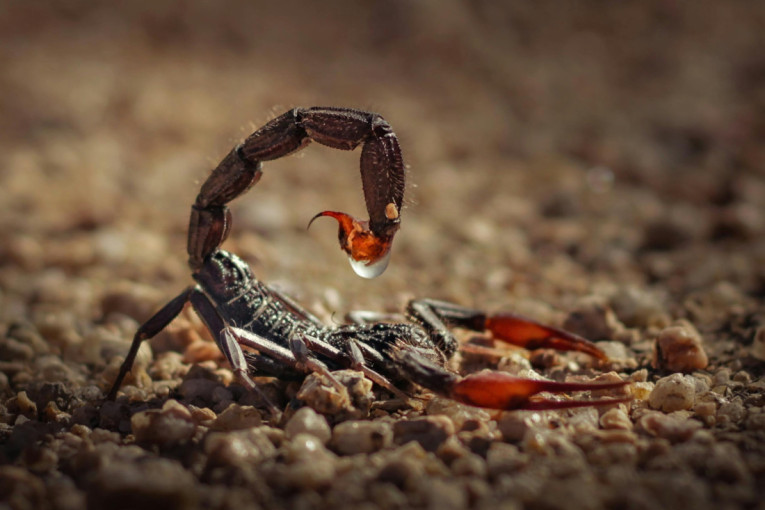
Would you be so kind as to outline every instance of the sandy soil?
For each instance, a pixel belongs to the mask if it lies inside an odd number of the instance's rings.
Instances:
[[[329,508],[342,504],[365,508],[764,508],[765,456],[765,7],[753,2],[653,2],[564,4],[395,0],[358,5],[354,2],[133,2],[118,8],[90,2],[6,2],[0,8],[0,360],[0,507],[49,508]],[[188,208],[210,170],[243,136],[290,107],[313,105],[346,106],[380,112],[398,134],[409,169],[406,207],[389,270],[376,281],[359,280],[346,265],[330,221],[304,227],[316,212],[329,209],[364,215],[357,155],[317,146],[265,166],[262,182],[233,204],[234,230],[225,247],[246,259],[260,279],[278,285],[331,324],[353,309],[399,311],[411,297],[434,297],[484,309],[517,311],[597,340],[613,361],[598,365],[582,356],[503,350],[497,358],[476,362],[506,371],[535,371],[558,379],[612,372],[633,383],[634,402],[609,409],[538,413],[488,413],[434,398],[411,410],[371,402],[389,397],[347,373],[356,401],[340,410],[320,407],[328,389],[312,378],[304,384],[259,380],[287,410],[284,424],[272,428],[257,401],[236,383],[190,311],[144,349],[116,404],[101,401],[138,325],[191,281],[185,259]],[[460,369],[471,371],[476,360],[464,355]],[[695,346],[699,342],[709,361],[704,369]]]

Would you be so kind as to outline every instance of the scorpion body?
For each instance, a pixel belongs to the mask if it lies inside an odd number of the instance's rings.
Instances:
[[[329,146],[349,150],[363,143],[361,162],[362,180],[370,221],[360,221],[344,213],[324,211],[313,217],[328,216],[338,220],[340,246],[348,255],[354,270],[362,276],[373,277],[385,270],[393,237],[400,225],[400,211],[404,187],[404,167],[398,143],[389,124],[376,114],[341,108],[293,109],[259,129],[227,155],[203,185],[192,209],[188,244],[189,262],[196,285],[186,288],[139,328],[107,398],[114,399],[122,382],[131,368],[141,342],[159,333],[190,303],[205,324],[241,382],[253,392],[260,392],[251,374],[293,379],[317,371],[339,386],[331,371],[347,367],[360,371],[374,383],[405,399],[413,383],[462,403],[496,409],[554,409],[624,402],[625,398],[590,400],[550,400],[537,397],[537,393],[614,389],[628,383],[566,383],[518,378],[502,372],[488,371],[462,376],[445,368],[446,361],[456,353],[459,344],[449,329],[456,327],[490,334],[497,339],[527,348],[550,348],[580,351],[602,360],[607,357],[597,346],[579,336],[514,314],[489,315],[481,311],[430,299],[411,301],[407,308],[407,322],[374,322],[355,314],[353,323],[330,328],[289,298],[255,278],[246,262],[219,247],[230,232],[231,217],[226,204],[249,189],[261,177],[261,161],[287,155],[312,140]],[[262,399],[275,415],[280,412],[261,392]]]

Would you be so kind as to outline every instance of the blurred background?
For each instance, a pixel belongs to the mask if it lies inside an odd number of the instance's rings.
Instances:
[[[411,295],[441,297],[479,306],[562,306],[579,297],[632,285],[677,299],[725,283],[741,296],[761,296],[765,291],[765,212],[765,4],[754,2],[531,2],[429,0],[278,2],[177,0],[121,2],[4,0],[0,6],[0,259],[6,296],[5,319],[24,313],[36,288],[82,289],[83,314],[111,286],[127,280],[158,291],[157,303],[189,282],[185,249],[188,209],[208,173],[237,142],[272,118],[295,106],[334,105],[380,112],[398,133],[408,167],[407,203],[389,271],[377,281],[362,281],[352,274],[336,245],[334,223],[328,220],[304,230],[314,213],[329,208],[365,217],[358,170],[358,155],[312,145],[297,155],[265,164],[262,182],[233,204],[235,227],[226,247],[248,259],[259,276],[331,311],[363,307],[394,308]]]

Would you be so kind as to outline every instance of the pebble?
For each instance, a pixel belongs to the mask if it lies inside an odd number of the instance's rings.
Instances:
[[[193,508],[197,506],[198,494],[198,485],[192,474],[178,461],[162,458],[153,458],[149,457],[137,462],[133,460],[116,460],[108,461],[92,474],[87,480],[86,488],[88,508],[106,508],[114,510],[144,508],[160,508],[167,510]]]
[[[374,397],[372,391],[373,383],[368,379],[364,377],[362,373],[350,370],[342,370],[331,373],[340,382],[343,387],[339,388],[333,384],[320,374],[314,373],[308,375],[297,393],[296,398],[320,413],[329,416],[333,416],[336,421],[366,417],[369,413]]]
[[[378,473],[377,480],[390,483],[401,489],[414,489],[421,483],[426,472],[426,463],[427,454],[417,442],[411,442],[402,446],[391,452],[386,461]]]
[[[499,431],[506,442],[513,443],[520,442],[528,432],[536,428],[543,428],[548,426],[548,415],[543,413],[524,411],[518,412],[509,412],[503,413],[496,423]]]
[[[655,386],[648,399],[649,406],[654,409],[659,409],[665,412],[692,409],[695,400],[696,384],[693,377],[675,373],[656,382]]]
[[[604,412],[600,417],[599,422],[603,429],[609,429],[630,430],[633,428],[633,424],[626,412],[618,408],[613,408]]]
[[[331,445],[333,450],[342,455],[352,455],[362,453],[370,453],[378,451],[391,445],[394,433],[389,423],[383,421],[349,420],[335,426],[332,432],[332,440]]]
[[[429,415],[443,415],[448,417],[453,422],[455,430],[463,430],[466,424],[473,422],[489,422],[491,418],[491,414],[484,409],[463,405],[448,398],[434,397],[428,403],[426,407],[426,413]]]
[[[141,324],[154,314],[162,303],[164,295],[152,286],[123,280],[113,283],[101,298],[101,309],[104,316],[116,313],[127,315]]]
[[[633,286],[620,286],[610,298],[610,303],[618,318],[628,327],[645,328],[665,325],[667,320],[663,298],[641,287]]]
[[[458,476],[481,478],[481,479],[486,477],[488,472],[486,461],[479,455],[473,453],[469,453],[454,460],[450,467],[451,467],[452,473]]]
[[[412,441],[416,441],[427,451],[432,452],[436,451],[443,442],[455,433],[454,423],[447,416],[439,415],[435,415],[394,422],[393,431],[396,443],[402,445]]]
[[[755,332],[753,337],[752,344],[750,350],[751,355],[757,359],[761,361],[765,361],[765,326],[760,326]]]
[[[221,432],[215,431],[208,432],[205,437],[203,449],[207,457],[207,467],[232,465],[237,466],[252,466],[275,456],[277,451],[263,427],[251,427],[245,429]]]
[[[699,421],[687,418],[688,416],[678,413],[666,414],[656,411],[649,411],[641,416],[637,421],[637,429],[653,436],[669,440],[674,443],[685,441],[691,438],[696,431],[703,427],[703,424]]]
[[[9,503],[8,508],[13,508],[14,503],[20,505],[19,508],[46,508],[46,494],[45,485],[41,478],[20,467],[8,465],[4,465],[0,467],[0,485],[3,489],[2,497],[4,501]]]
[[[171,446],[191,439],[196,431],[196,425],[188,408],[174,400],[168,400],[160,410],[154,409],[135,413],[131,418],[131,426],[138,444],[155,444],[161,446]]]
[[[203,404],[210,404],[214,402],[213,395],[216,390],[223,387],[220,382],[212,380],[200,378],[195,378],[191,379],[187,378],[182,383],[178,390],[183,399],[189,402],[199,402]]]
[[[652,367],[677,372],[688,373],[706,368],[708,364],[708,357],[702,344],[701,336],[693,325],[685,320],[681,320],[671,327],[662,330],[654,343]]]
[[[262,417],[260,411],[252,406],[245,406],[235,403],[231,403],[218,415],[210,425],[210,429],[214,431],[231,431],[251,428],[260,426],[262,422]]]
[[[724,427],[731,426],[738,426],[744,421],[747,415],[747,412],[740,400],[732,400],[732,401],[721,404],[717,411],[717,424]]]
[[[9,409],[11,412],[18,413],[30,419],[36,419],[38,411],[37,404],[29,398],[26,391],[22,391],[17,394],[15,400],[11,400],[9,403]]]
[[[447,481],[437,478],[428,478],[422,489],[426,503],[426,508],[434,510],[461,510],[468,507],[468,497],[461,484]]]
[[[29,361],[34,357],[35,353],[33,348],[29,345],[21,342],[12,338],[6,338],[0,341],[0,359],[7,361]]]
[[[592,297],[585,298],[581,304],[569,314],[563,325],[563,329],[579,335],[592,341],[611,340],[616,338],[626,330],[625,326],[619,321],[614,313],[608,305],[604,303],[599,298]]]
[[[528,464],[530,459],[528,455],[520,451],[518,447],[510,444],[497,442],[492,444],[487,451],[486,460],[486,465],[488,472],[491,477],[495,478],[502,474],[514,474]]]
[[[306,406],[297,410],[287,423],[285,427],[285,433],[288,440],[300,434],[308,434],[313,436],[326,445],[332,437],[332,432],[326,418],[318,413],[312,408]]]
[[[326,449],[322,443],[314,436],[307,434],[298,434],[283,447],[285,464],[278,466],[275,472],[280,479],[278,483],[290,488],[298,488],[304,490],[316,490],[329,486],[335,478],[337,467],[337,459],[333,453]]]

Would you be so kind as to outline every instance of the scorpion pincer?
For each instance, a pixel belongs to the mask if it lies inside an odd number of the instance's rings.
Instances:
[[[262,175],[262,162],[287,155],[314,141],[337,149],[351,150],[362,144],[361,175],[369,220],[362,221],[342,212],[322,211],[311,220],[327,215],[338,221],[340,246],[347,254],[355,272],[370,279],[382,273],[388,264],[392,240],[400,225],[400,214],[405,186],[405,169],[398,141],[390,125],[380,115],[341,107],[294,108],[258,129],[223,159],[205,182],[192,207],[188,237],[189,264],[196,284],[186,288],[140,327],[107,397],[113,400],[133,363],[141,343],[159,333],[190,303],[205,324],[241,382],[251,391],[259,393],[273,414],[280,412],[260,391],[250,375],[298,378],[317,371],[335,382],[331,371],[344,368],[357,369],[379,386],[405,399],[413,383],[461,403],[498,410],[542,410],[613,404],[630,400],[622,397],[591,400],[556,400],[539,397],[540,392],[555,393],[622,388],[628,382],[557,382],[516,377],[503,372],[487,370],[462,376],[446,368],[446,363],[460,347],[450,328],[490,333],[493,338],[528,349],[547,348],[582,352],[602,361],[608,358],[595,344],[572,333],[513,314],[489,314],[447,302],[424,299],[409,302],[404,323],[375,322],[356,314],[354,322],[336,327],[327,326],[293,300],[255,278],[247,264],[235,255],[219,248],[231,229],[231,215],[226,205],[254,185]]]

